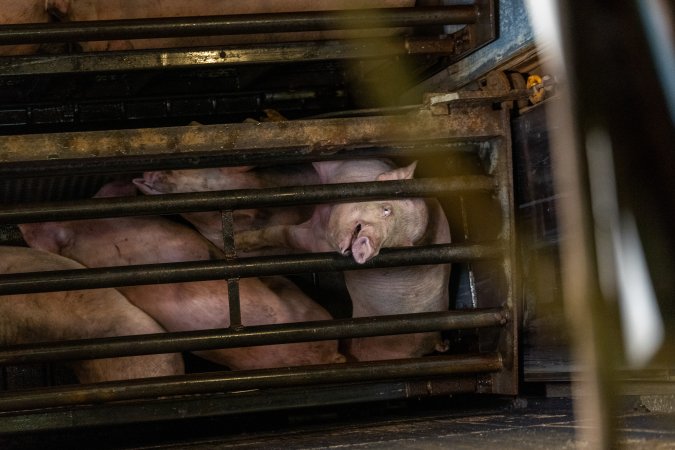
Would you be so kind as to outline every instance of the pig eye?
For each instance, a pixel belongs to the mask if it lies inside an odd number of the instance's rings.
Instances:
[[[382,209],[382,213],[383,217],[386,217],[392,214],[392,210],[391,206],[387,205],[384,205]]]

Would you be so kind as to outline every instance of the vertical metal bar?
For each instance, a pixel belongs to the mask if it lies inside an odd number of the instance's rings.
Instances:
[[[493,141],[495,156],[497,161],[495,176],[498,182],[497,195],[501,216],[501,226],[500,233],[504,246],[502,267],[506,292],[506,304],[509,316],[509,323],[503,330],[499,339],[499,352],[504,362],[503,368],[500,372],[491,375],[492,384],[491,388],[492,392],[497,393],[514,395],[518,393],[518,338],[520,307],[516,297],[518,292],[515,259],[516,254],[515,241],[515,228],[514,209],[513,205],[511,139],[510,131],[509,110],[506,106],[502,106],[499,116],[500,127],[503,135]]]
[[[471,263],[470,262],[466,264],[469,277],[469,283],[471,299],[471,305],[473,308],[477,308],[478,304],[477,294],[474,271]],[[466,209],[465,204],[465,199],[463,195],[460,195],[459,198],[460,202],[460,206],[462,218],[462,224],[464,237],[465,241],[469,241],[469,231],[468,218]]]
[[[239,291],[239,278],[231,278],[227,280],[228,288],[228,299],[230,323],[230,327],[238,329],[242,328],[241,315],[241,309]],[[226,260],[232,260],[236,259],[236,251],[234,241],[234,235],[233,210],[221,210],[222,228],[222,233]]]
[[[239,291],[239,278],[233,278],[227,280],[228,286],[228,291],[230,322],[230,328],[240,329],[243,328],[241,317],[241,311]]]
[[[233,210],[221,210],[222,229],[222,233],[225,255],[226,259],[229,260],[236,258],[236,253],[233,234],[234,233],[233,216]]]

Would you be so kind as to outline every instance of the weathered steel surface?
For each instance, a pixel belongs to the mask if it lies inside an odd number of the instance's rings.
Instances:
[[[4,136],[0,137],[0,163],[21,161],[102,157],[116,157],[194,152],[255,152],[280,148],[302,148],[309,154],[320,154],[334,152],[343,147],[359,145],[366,146],[434,140],[456,140],[489,139],[504,133],[498,115],[488,106],[457,105],[450,109],[449,114],[432,116],[424,111],[408,115],[297,121],[228,124],[80,132]]]
[[[385,39],[352,40],[344,41],[320,41],[242,45],[210,48],[143,50],[105,53],[88,53],[41,56],[23,56],[0,58],[0,76],[12,76],[80,72],[95,72],[217,66],[221,65],[262,64],[316,61],[339,59],[368,59],[410,54],[432,54],[436,53],[453,54],[455,47],[454,40],[448,40],[432,38],[408,38],[392,37]]]

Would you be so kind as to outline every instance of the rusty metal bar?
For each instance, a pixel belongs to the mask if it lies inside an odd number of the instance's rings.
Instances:
[[[391,8],[330,11],[310,11],[277,13],[187,17],[70,22],[66,23],[5,25],[0,28],[0,45],[10,45],[34,43],[67,42],[102,40],[179,37],[196,36],[277,33],[308,31],[409,27],[428,25],[474,24],[478,18],[478,8],[473,5],[454,5],[439,7]]]
[[[227,280],[228,292],[228,304],[229,312],[230,326],[237,329],[242,327],[241,311],[241,307],[239,289],[239,278],[230,278]]]
[[[455,40],[429,37],[421,38],[411,38],[392,37],[385,39],[353,39],[342,41],[321,41],[278,43],[273,43],[262,45],[245,45],[208,48],[139,50],[134,51],[53,55],[4,57],[0,58],[0,77],[7,76],[83,72],[121,71],[214,66],[229,65],[286,63],[297,61],[316,61],[340,59],[368,59],[410,54],[452,54],[455,48]]]
[[[290,122],[265,122],[97,131],[0,136],[0,163],[7,162],[64,160],[84,158],[124,157],[187,153],[227,153],[245,155],[261,154],[276,149],[301,149],[312,157],[335,153],[344,148],[383,146],[419,142],[487,140],[502,135],[504,131],[497,111],[487,104],[459,105],[450,109],[448,114],[434,115],[424,110],[414,115],[327,119],[323,120],[302,120]]]
[[[497,354],[476,354],[470,355],[437,356],[413,359],[297,367],[230,372],[220,372],[180,376],[109,382],[86,385],[55,387],[49,390],[33,390],[0,395],[0,411],[34,409],[158,397],[163,396],[198,394],[245,389],[256,389],[330,383],[339,383],[404,378],[414,378],[472,373],[484,373],[500,370],[502,366],[501,357]]]
[[[439,311],[434,312],[333,320],[329,321],[253,326],[236,329],[221,329],[166,333],[44,343],[15,345],[0,350],[0,365],[24,364],[42,362],[89,359],[215,349],[351,338],[424,332],[504,326],[509,320],[506,310],[498,308],[475,310]]]
[[[300,387],[253,390],[245,392],[209,394],[171,399],[146,399],[140,408],[138,402],[123,402],[79,407],[0,413],[0,434],[21,433],[102,425],[117,425],[211,416],[218,416],[306,407],[336,405],[352,402],[382,401],[475,392],[477,381],[474,375],[459,376],[401,381],[389,381],[362,383],[350,383],[348,390],[342,385],[330,385],[314,386],[310,389]]]
[[[0,275],[0,295],[87,289],[136,285],[155,284],[276,275],[286,275],[311,272],[354,270],[388,267],[438,264],[465,261],[500,258],[504,255],[501,243],[492,244],[444,244],[399,248],[383,248],[380,254],[364,264],[358,264],[351,258],[334,253],[315,253],[270,257],[257,257],[241,258],[235,261],[217,260],[99,268],[6,274]]]
[[[364,201],[385,198],[423,197],[456,192],[490,190],[494,189],[494,179],[486,176],[463,176],[444,179],[421,179],[359,183],[348,183],[260,189],[245,189],[149,196],[86,199],[82,200],[31,204],[27,206],[0,206],[0,224],[9,223],[13,224],[59,220],[92,219],[97,218],[143,215],[156,215],[191,212],[264,207],[277,207],[303,203],[308,204],[360,200]]]

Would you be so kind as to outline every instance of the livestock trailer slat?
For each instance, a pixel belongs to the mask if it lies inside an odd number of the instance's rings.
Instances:
[[[337,202],[349,200],[370,200],[397,197],[401,198],[425,196],[462,191],[491,191],[494,187],[494,181],[488,176],[466,176],[446,179],[424,179],[333,184],[327,185],[313,185],[252,190],[235,190],[132,197],[88,199],[83,200],[32,204],[26,206],[20,205],[11,205],[0,207],[0,223],[21,223],[60,220],[88,219],[137,215],[150,215],[262,207],[283,206],[305,203],[316,203]]]
[[[383,316],[290,324],[268,325],[198,331],[177,332],[157,334],[93,339],[82,341],[69,341],[50,343],[17,345],[0,350],[0,365],[19,364],[65,360],[76,360],[194,350],[199,350],[310,341],[420,332],[440,330],[453,330],[502,326],[509,322],[508,311],[500,308],[479,309]]]
[[[316,385],[311,388],[277,388],[202,395],[175,399],[147,399],[140,402],[131,401],[98,405],[89,405],[16,412],[0,412],[0,433],[19,433],[76,428],[100,425],[114,425],[144,423],[177,419],[203,418],[211,416],[234,415],[266,411],[299,409],[309,407],[350,404],[355,397],[366,402],[378,402],[390,400],[415,399],[431,396],[476,392],[477,376],[445,376],[441,378],[414,380],[329,385]]]
[[[493,108],[490,96],[477,103],[472,97],[465,105],[461,99],[455,100],[445,114],[433,114],[424,109],[415,114],[331,119],[249,123],[234,123],[211,125],[112,130],[0,136],[0,162],[64,160],[82,158],[126,157],[183,153],[237,153],[239,158],[273,149],[302,149],[309,155],[326,156],[348,146],[383,146],[404,143],[445,140],[456,141],[489,140],[503,135],[505,131],[498,111]]]
[[[0,411],[32,409],[166,396],[194,394],[223,391],[345,382],[424,377],[498,371],[503,367],[500,354],[475,354],[469,355],[438,356],[374,362],[361,362],[313,366],[308,366],[229,372],[218,372],[170,377],[161,377],[89,384],[85,385],[55,387],[48,390],[40,389],[0,394]]]
[[[156,264],[135,265],[114,267],[7,274],[0,275],[0,295],[4,295],[33,292],[44,292],[167,283],[275,275],[287,275],[313,271],[318,272],[341,270],[357,270],[387,267],[438,264],[471,260],[496,259],[503,256],[502,245],[470,244],[435,244],[437,245],[400,248],[384,248],[380,254],[364,264],[359,264],[352,260],[336,253],[316,253],[286,256],[241,258],[233,261],[221,260]]]

